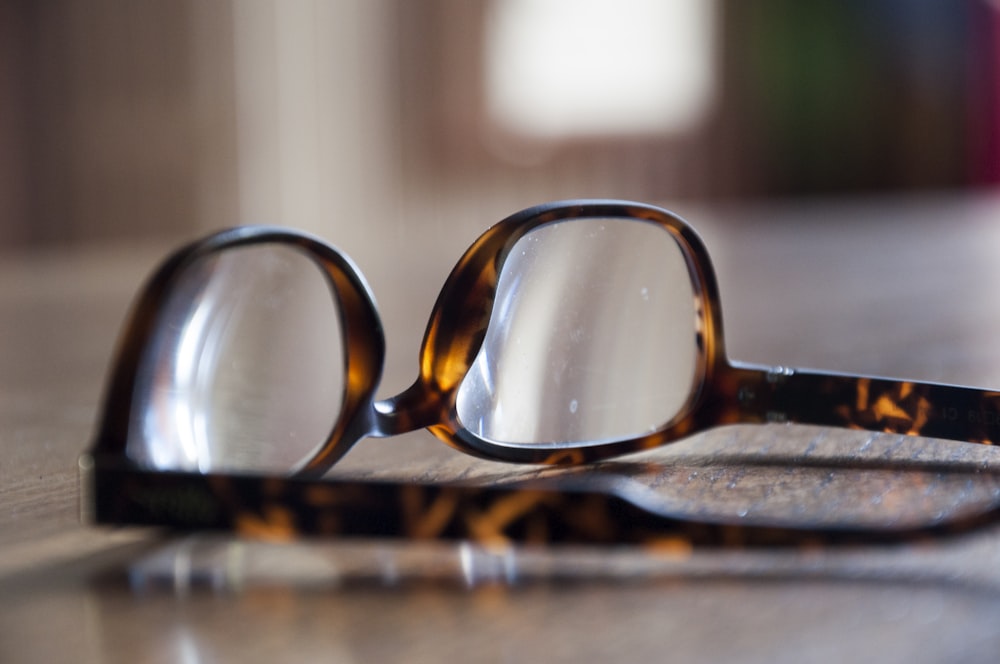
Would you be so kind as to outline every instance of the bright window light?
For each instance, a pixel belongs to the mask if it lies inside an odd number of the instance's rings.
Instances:
[[[703,117],[711,101],[714,86],[715,8],[714,0],[492,0],[487,19],[485,78],[487,107],[493,121],[505,130],[528,136],[547,138],[602,135],[665,133],[686,130]]]

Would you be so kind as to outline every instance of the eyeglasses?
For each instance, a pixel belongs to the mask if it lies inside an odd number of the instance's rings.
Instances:
[[[989,444],[1000,438],[1000,393],[971,388],[755,366],[730,361],[725,353],[717,283],[705,246],[688,224],[664,209],[621,201],[574,201],[548,204],[519,212],[489,229],[466,251],[448,278],[430,315],[414,384],[393,399],[375,400],[385,355],[384,335],[371,292],[351,259],[316,237],[273,227],[241,227],[219,233],[174,252],[145,285],[127,322],[111,372],[102,421],[93,448],[82,457],[86,509],[96,523],[227,529],[273,537],[313,534],[559,542],[636,542],[681,541],[692,545],[864,541],[906,538],[979,526],[995,517],[992,512],[946,524],[904,529],[774,527],[742,521],[700,523],[671,512],[635,484],[600,474],[500,486],[322,479],[322,475],[362,438],[391,436],[423,428],[459,451],[498,461],[541,464],[581,464],[657,447],[720,425],[786,422],[855,428]]]

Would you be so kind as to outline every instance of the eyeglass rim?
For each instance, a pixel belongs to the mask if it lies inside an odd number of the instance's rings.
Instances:
[[[483,233],[461,257],[444,284],[432,311],[420,353],[420,374],[414,386],[383,409],[390,412],[399,402],[437,404],[438,410],[427,415],[423,425],[438,438],[462,452],[494,460],[552,465],[585,463],[661,446],[713,423],[700,423],[698,412],[706,386],[711,384],[715,374],[726,369],[720,300],[716,276],[704,244],[693,228],[673,212],[652,205],[616,200],[570,200],[539,205],[511,215]],[[651,433],[608,440],[545,444],[531,443],[507,443],[484,439],[465,428],[459,421],[455,401],[459,387],[476,356],[485,333],[504,260],[517,242],[531,232],[549,224],[584,219],[621,219],[649,223],[663,229],[676,241],[688,270],[695,306],[694,335],[695,363],[689,397],[674,416]]]
[[[385,335],[370,288],[358,269],[348,256],[323,240],[302,231],[270,226],[245,226],[224,230],[179,248],[165,259],[140,290],[125,321],[112,361],[99,424],[93,450],[97,454],[126,455],[143,355],[156,333],[159,316],[173,286],[187,268],[195,262],[234,248],[272,244],[297,248],[314,261],[327,280],[341,313],[338,317],[341,330],[346,381],[334,426],[317,456],[327,453],[335,440],[358,440],[372,428],[373,413],[370,407],[383,370],[385,355]]]

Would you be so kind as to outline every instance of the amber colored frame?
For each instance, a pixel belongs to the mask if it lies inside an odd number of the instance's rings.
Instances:
[[[424,428],[459,451],[498,461],[549,464],[581,464],[660,446],[714,426],[782,421],[864,429],[989,444],[1000,438],[1000,392],[945,385],[754,366],[729,361],[725,352],[719,292],[712,264],[700,238],[683,220],[662,208],[624,201],[569,201],[543,205],[516,213],[489,229],[465,252],[445,283],[433,309],[421,349],[419,375],[411,387],[392,399],[374,401],[385,355],[384,335],[371,292],[354,264],[340,252],[314,236],[270,227],[241,227],[213,235],[175,252],[150,279],[135,305],[113,363],[102,420],[93,448],[80,459],[84,477],[84,510],[98,523],[160,525],[182,528],[220,528],[273,537],[313,534],[473,539],[481,541],[682,543],[693,546],[894,541],[965,530],[996,520],[996,511],[932,526],[904,529],[776,527],[739,520],[706,524],[670,514],[614,478],[558,479],[527,485],[484,487],[455,484],[365,482],[318,479],[361,438],[389,436]],[[482,439],[461,427],[456,412],[457,389],[479,350],[490,317],[499,274],[508,252],[521,237],[540,226],[558,221],[592,217],[637,219],[660,226],[677,240],[695,285],[696,378],[689,401],[672,421],[651,435],[594,444],[502,444]],[[166,472],[140,467],[126,456],[130,412],[140,359],[174,279],[194,260],[232,247],[274,242],[297,247],[312,256],[325,273],[341,309],[347,383],[338,421],[325,446],[293,477]]]

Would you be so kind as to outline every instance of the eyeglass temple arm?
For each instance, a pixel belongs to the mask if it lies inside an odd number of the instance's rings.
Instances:
[[[895,544],[970,531],[997,522],[1000,511],[992,510],[926,526],[894,528],[793,527],[726,521],[706,521],[673,514],[645,495],[619,485],[614,477],[590,476],[586,485],[573,485],[575,479],[517,485],[456,485],[409,482],[313,480],[283,477],[138,470],[128,459],[86,456],[80,460],[84,486],[91,495],[84,497],[85,521],[104,524],[156,526],[187,530],[229,530],[254,539],[286,540],[306,535],[371,538],[389,537],[429,540],[474,541],[490,545],[523,542],[533,544],[642,544],[661,551],[684,552],[691,548],[810,547],[821,545]]]
[[[733,368],[737,389],[735,398],[750,421],[786,422],[855,428],[874,431],[957,440],[990,445],[1000,442],[1000,392],[950,385],[796,370],[780,367],[765,369],[736,364]]]

